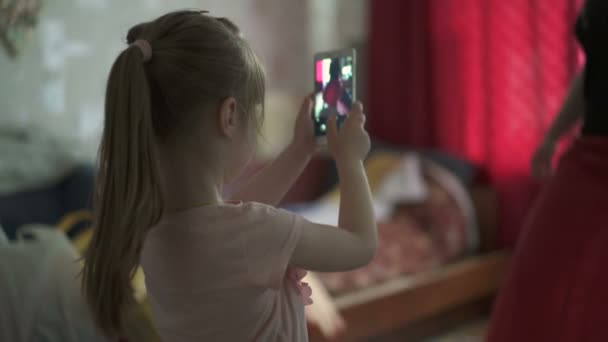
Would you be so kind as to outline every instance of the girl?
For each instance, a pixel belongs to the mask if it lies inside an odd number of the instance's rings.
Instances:
[[[338,166],[343,200],[340,207],[339,229],[309,222],[293,214],[274,208],[306,165],[315,149],[310,113],[312,101],[305,99],[298,116],[293,141],[277,159],[234,196],[235,201],[224,202],[221,197],[223,184],[238,175],[250,159],[255,148],[256,131],[261,123],[264,97],[264,74],[258,60],[233,23],[223,18],[214,18],[198,11],[181,11],[132,27],[127,36],[128,46],[118,57],[111,70],[107,87],[104,130],[100,150],[95,209],[95,234],[87,254],[83,278],[84,290],[98,325],[107,336],[114,337],[121,333],[124,312],[132,298],[130,279],[140,260],[145,273],[148,296],[155,323],[164,341],[307,341],[303,304],[307,301],[305,285],[299,282],[304,274],[293,267],[321,271],[343,271],[362,266],[372,258],[376,245],[376,231],[369,188],[362,163],[369,150],[369,138],[363,127],[365,121],[361,104],[357,105],[338,133],[334,117],[329,123],[328,148]]]
[[[533,170],[536,176],[549,176],[552,156],[557,141],[578,122],[582,121],[581,134],[562,157],[554,175],[550,175],[549,181],[531,212],[513,257],[512,267],[497,301],[488,335],[488,342],[566,341],[608,341],[608,316],[606,312],[608,277],[606,266],[608,259],[608,134],[608,101],[606,84],[608,78],[608,3],[604,0],[587,0],[576,24],[576,34],[586,54],[586,67],[575,79],[560,113],[553,123],[533,159]]]

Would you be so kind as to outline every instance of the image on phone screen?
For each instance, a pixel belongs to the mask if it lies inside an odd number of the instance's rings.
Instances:
[[[315,59],[315,76],[314,109],[313,115],[316,136],[325,136],[327,129],[327,120],[331,114],[337,115],[338,128],[351,110],[354,97],[354,55],[344,55],[332,57]]]

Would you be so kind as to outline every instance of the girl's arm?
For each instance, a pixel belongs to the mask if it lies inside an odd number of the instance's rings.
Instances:
[[[247,201],[253,201],[276,206],[292,186],[307,165],[316,150],[316,143],[313,130],[313,123],[310,115],[312,108],[312,101],[308,96],[304,101],[298,114],[295,127],[294,138],[290,144],[276,159],[263,169],[254,175],[250,181],[234,194],[231,197],[236,200]]]
[[[328,147],[336,162],[339,176],[340,196],[339,218],[338,227],[335,227],[307,222],[301,230],[301,235],[291,259],[291,265],[315,271],[329,272],[350,270],[367,264],[374,256],[377,243],[377,232],[371,192],[363,165],[363,161],[370,148],[370,140],[364,128],[365,117],[360,103],[356,103],[352,112],[346,119],[338,133],[336,125],[336,116],[332,115],[328,120]]]
[[[284,196],[294,183],[310,160],[312,154],[300,147],[292,143],[274,160],[267,166],[255,174],[250,181],[232,196],[232,199],[244,201],[253,201],[263,203],[274,206],[278,205]]]
[[[372,205],[372,198],[362,161],[342,161],[337,163],[340,182],[340,202],[338,227],[313,223],[309,223],[302,227],[302,233],[291,260],[292,265],[313,271],[328,272],[346,271],[361,267],[369,263],[375,254],[377,241],[377,232],[375,218]]]

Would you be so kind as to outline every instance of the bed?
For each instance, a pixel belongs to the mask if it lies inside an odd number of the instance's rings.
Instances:
[[[466,188],[470,198],[474,215],[475,243],[464,241],[460,249],[444,258],[437,264],[429,264],[417,270],[415,266],[409,270],[386,278],[378,277],[362,282],[350,281],[350,286],[337,286],[335,280],[332,286],[332,277],[350,277],[346,275],[316,275],[316,281],[323,284],[323,290],[331,299],[331,304],[347,325],[336,337],[326,328],[320,327],[319,322],[309,324],[310,341],[348,341],[355,340],[388,341],[417,340],[470,317],[487,313],[509,262],[509,253],[497,249],[495,242],[497,217],[496,212],[497,207],[496,196],[490,187],[472,181]],[[286,203],[299,202],[305,196],[317,199],[321,195],[312,191],[310,185],[316,183],[320,186],[324,183],[317,178],[327,172],[327,161],[317,160],[307,170],[301,180],[307,187],[297,187],[286,197]],[[370,185],[374,188],[373,174],[370,178]]]

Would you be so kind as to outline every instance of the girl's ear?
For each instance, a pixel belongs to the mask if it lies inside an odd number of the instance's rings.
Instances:
[[[233,97],[229,97],[220,102],[217,115],[218,121],[218,125],[219,131],[221,135],[228,138],[232,138],[237,131],[238,126],[239,122],[239,118],[237,108],[237,100]]]

